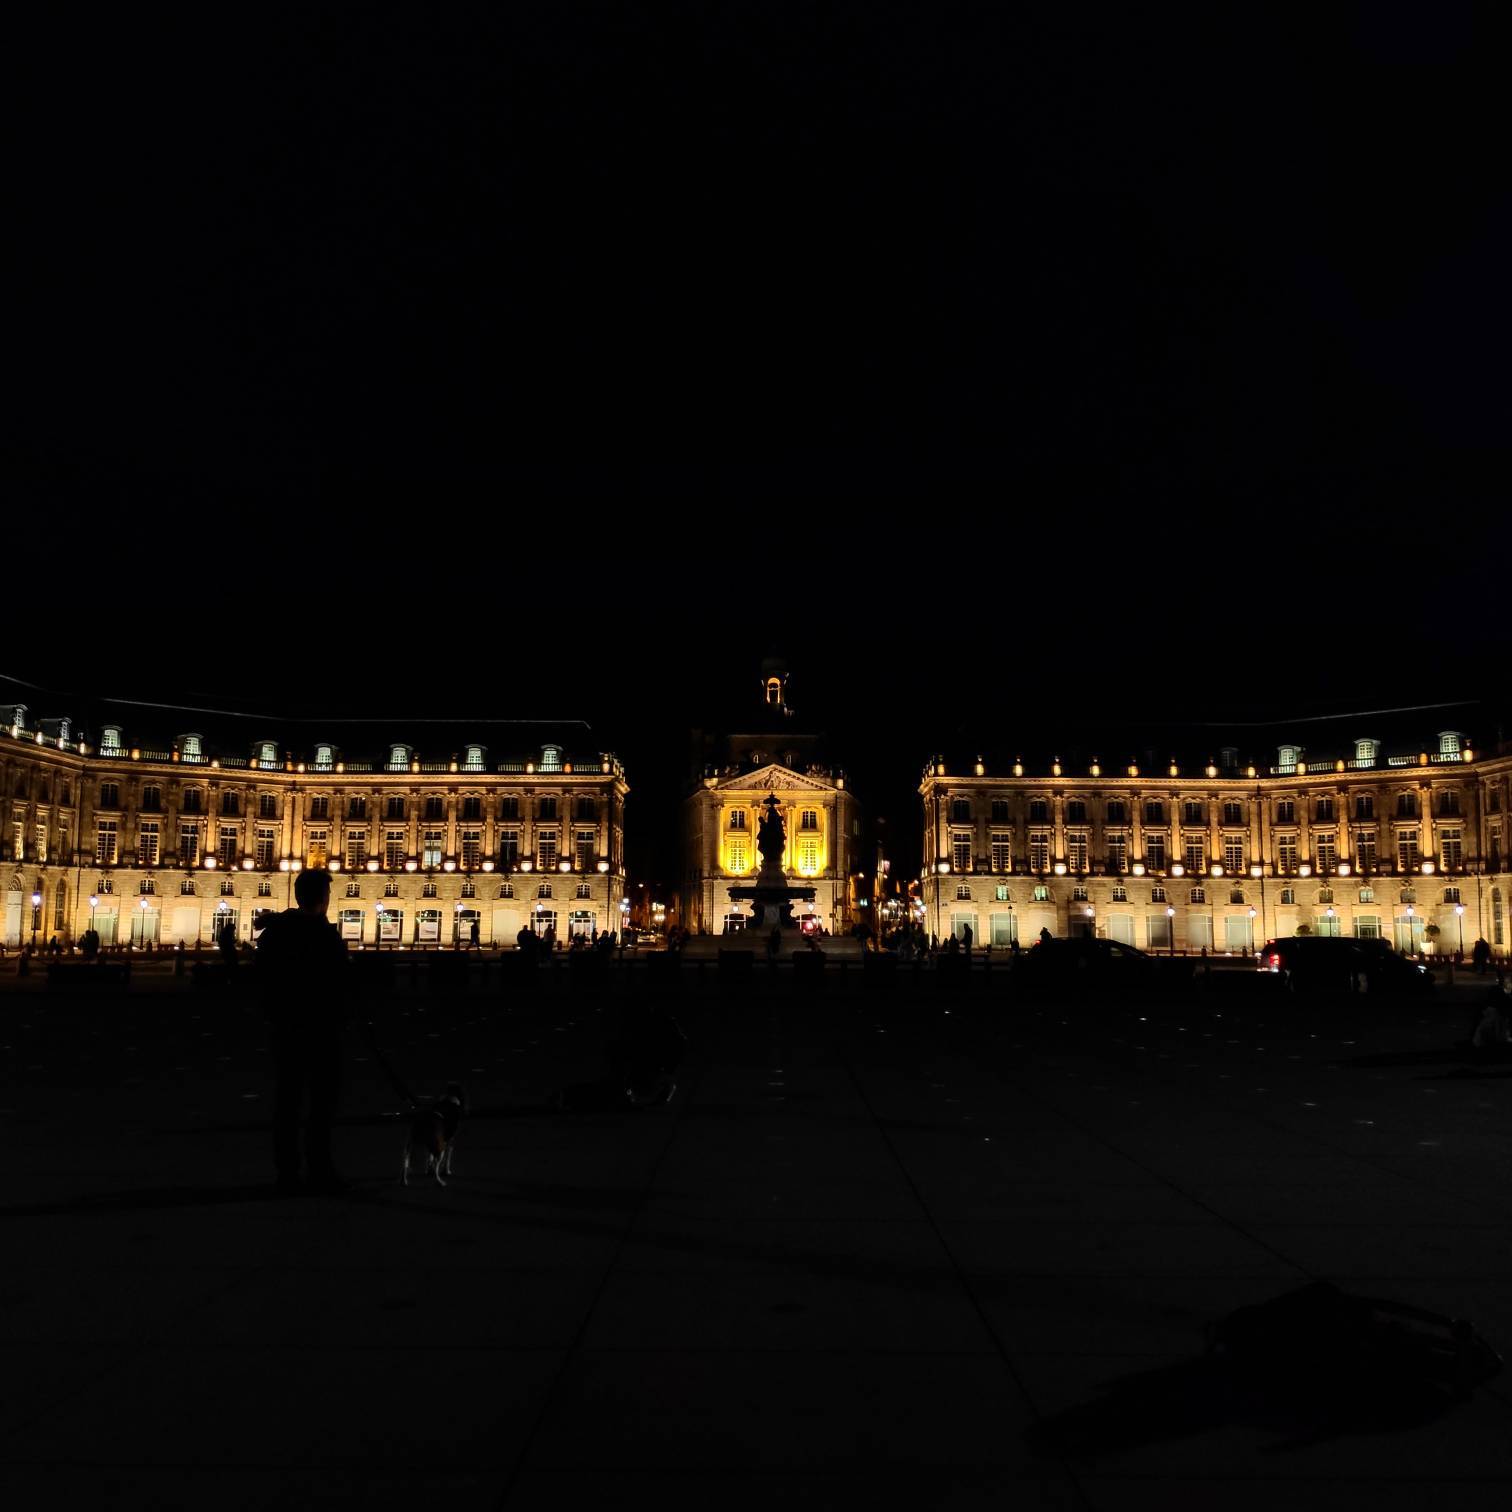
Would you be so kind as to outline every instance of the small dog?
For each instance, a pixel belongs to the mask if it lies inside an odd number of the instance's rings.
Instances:
[[[411,1120],[409,1135],[404,1149],[401,1176],[401,1184],[408,1185],[411,1165],[423,1163],[423,1174],[430,1175],[433,1171],[439,1185],[446,1186],[446,1177],[451,1174],[454,1149],[466,1109],[465,1093],[461,1083],[451,1082],[443,1096],[428,1104],[417,1106]]]

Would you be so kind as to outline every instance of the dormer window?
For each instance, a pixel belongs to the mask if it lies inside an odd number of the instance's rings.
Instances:
[[[1233,747],[1222,747],[1219,754],[1219,764],[1221,768],[1228,770],[1238,767],[1238,749]]]
[[[410,748],[402,744],[392,744],[390,750],[387,769],[391,771],[401,771],[408,770],[410,763]]]
[[[317,769],[328,769],[334,765],[334,748],[328,744],[320,744],[315,747],[314,764]]]
[[[539,767],[542,772],[551,771],[560,771],[562,766],[562,754],[561,747],[551,744],[543,745]]]
[[[466,747],[463,765],[463,770],[471,772],[480,772],[485,770],[485,749],[480,745],[470,745]]]
[[[1457,757],[1461,754],[1462,742],[1462,733],[1455,731],[1447,731],[1439,733],[1439,755]]]
[[[102,755],[118,755],[122,749],[122,732],[121,727],[114,725],[105,725],[102,730],[100,749]]]
[[[59,739],[61,743],[66,745],[70,741],[71,727],[71,721],[65,717],[59,721]]]
[[[197,761],[201,759],[203,753],[202,738],[198,733],[187,733],[182,736],[180,744],[182,758],[189,761]]]
[[[1375,765],[1380,742],[1374,739],[1357,739],[1354,743],[1356,765]]]
[[[1293,745],[1283,745],[1278,748],[1277,766],[1283,769],[1291,769],[1297,765],[1300,755],[1300,747]]]
[[[261,765],[277,765],[278,755],[276,743],[272,741],[264,741],[257,744],[257,757]]]

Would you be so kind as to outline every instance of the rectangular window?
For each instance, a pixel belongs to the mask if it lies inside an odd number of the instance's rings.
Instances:
[[[1144,811],[1144,824],[1149,825],[1159,826],[1165,824],[1164,806],[1161,802],[1155,801],[1145,802]]]
[[[991,803],[991,821],[996,824],[1006,824],[1010,822],[1009,804],[1007,800],[995,799]]]
[[[99,792],[99,807],[106,809],[119,809],[119,788],[117,783],[102,783]]]
[[[818,839],[811,836],[800,836],[797,847],[797,860],[799,873],[806,876],[813,876],[819,874],[820,864]]]
[[[277,818],[277,800],[274,794],[262,793],[259,797],[259,803],[258,814],[260,818]]]
[[[728,818],[729,829],[736,831],[744,831],[747,827],[747,811],[740,809],[730,811]]]
[[[1187,948],[1189,952],[1199,953],[1204,950],[1211,951],[1213,942],[1212,937],[1212,919],[1208,914],[1188,915],[1186,922],[1187,934]]]
[[[1462,830],[1456,829],[1439,829],[1439,847],[1442,866],[1449,871],[1461,871],[1463,864],[1463,853]]]
[[[481,829],[464,829],[461,833],[461,864],[467,869],[474,869],[480,864],[482,848]]]
[[[749,851],[746,839],[743,835],[732,835],[726,843],[727,870],[734,875],[744,875],[749,864]]]
[[[1107,836],[1107,862],[1109,872],[1116,875],[1127,871],[1128,845],[1126,836],[1118,834]]]
[[[314,819],[324,820],[329,818],[329,795],[315,795],[310,801],[309,818]]]
[[[428,795],[425,799],[424,819],[432,821],[444,819],[445,815],[444,800],[440,795]]]
[[[1324,832],[1314,835],[1314,854],[1316,865],[1320,872],[1331,873],[1337,868],[1337,837],[1331,832]]]
[[[1380,939],[1382,935],[1380,917],[1373,915],[1355,915],[1355,933],[1358,938],[1367,939]]]
[[[597,830],[580,830],[575,833],[574,846],[574,866],[577,871],[585,873],[593,870],[596,861],[597,847]]]
[[[429,829],[423,832],[421,865],[427,869],[440,867],[443,858],[444,838],[444,831],[437,829]]]
[[[990,942],[994,948],[1012,948],[1018,941],[1017,915],[1010,911],[990,914]]]
[[[400,869],[404,863],[406,851],[406,836],[404,831],[391,829],[385,831],[384,852],[384,865],[386,870],[392,871]]]
[[[1229,801],[1223,804],[1223,824],[1230,826],[1237,826],[1245,823],[1242,803]]]
[[[355,796],[349,799],[347,813],[348,819],[365,819],[367,815],[367,802],[365,797]]]
[[[1398,868],[1402,873],[1413,873],[1418,870],[1420,863],[1420,833],[1415,829],[1399,831],[1396,837]]]
[[[114,865],[117,857],[117,821],[98,821],[97,828],[96,861],[103,865]]]
[[[1356,795],[1354,806],[1354,815],[1357,820],[1363,820],[1374,819],[1374,808],[1373,795]]]
[[[972,818],[970,800],[962,798],[954,798],[951,802],[950,821],[955,824],[969,824]]]
[[[349,870],[354,870],[364,866],[367,858],[367,832],[363,830],[348,830],[345,837],[346,865]]]
[[[203,798],[202,789],[191,787],[184,791],[181,798],[181,812],[188,814],[198,814],[202,812],[203,806]]]
[[[255,864],[258,870],[270,870],[275,862],[275,832],[272,828],[260,827],[256,830],[255,847]]]
[[[1165,870],[1166,865],[1166,837],[1162,834],[1147,834],[1144,839],[1145,855],[1147,868],[1157,871]]]
[[[501,831],[499,835],[499,863],[506,868],[511,868],[520,860],[520,831],[512,828]]]
[[[313,868],[324,868],[327,864],[329,845],[329,831],[324,828],[307,830],[306,864]]]
[[[1106,812],[1106,823],[1110,826],[1121,826],[1127,823],[1125,802],[1116,800],[1108,802]]]
[[[1204,806],[1202,802],[1188,800],[1183,803],[1183,825],[1200,825],[1205,822],[1204,813]]]
[[[1161,903],[1165,903],[1167,898],[1166,888],[1161,885],[1154,885],[1151,889],[1151,898],[1152,902]]]
[[[1278,801],[1276,805],[1275,822],[1279,825],[1290,825],[1296,823],[1295,806],[1295,801],[1287,799]]]
[[[1066,805],[1065,816],[1065,822],[1072,824],[1081,824],[1086,822],[1086,806],[1084,800],[1069,800]]]
[[[972,868],[972,842],[969,833],[952,833],[951,842],[951,867],[957,872],[969,872]]]
[[[1147,916],[1147,934],[1148,948],[1152,950],[1170,950],[1172,942],[1172,919],[1163,912]]]
[[[498,816],[500,820],[518,821],[520,817],[520,798],[516,795],[501,796],[498,802]]]
[[[1316,800],[1315,821],[1321,823],[1327,823],[1334,821],[1334,801],[1332,797],[1321,797]]]
[[[558,835],[554,830],[537,834],[537,869],[543,873],[555,872],[557,867],[558,847]]]
[[[386,800],[386,808],[385,817],[392,820],[405,818],[405,799],[401,796],[389,796]]]
[[[1030,800],[1029,809],[1029,819],[1031,823],[1040,824],[1048,823],[1049,819],[1048,805],[1046,800],[1040,799]]]
[[[1298,864],[1298,837],[1293,834],[1277,836],[1277,865],[1282,874],[1291,874],[1296,871]]]
[[[1417,799],[1415,794],[1409,793],[1402,793],[1397,796],[1396,812],[1397,818],[1414,818],[1418,817]]]
[[[461,819],[468,821],[480,821],[482,817],[482,800],[480,795],[467,795],[462,798]]]
[[[1357,867],[1364,872],[1373,872],[1377,867],[1377,842],[1375,830],[1355,830],[1353,837],[1353,842]]]
[[[817,831],[819,827],[817,810],[805,809],[801,811],[799,829],[803,831]]]
[[[142,788],[141,811],[151,813],[160,812],[162,807],[162,791],[160,787],[155,785],[149,785]]]
[[[157,866],[159,857],[160,837],[159,823],[155,821],[142,821],[139,829],[138,846],[138,865],[143,866]]]
[[[1032,900],[1035,902],[1046,902],[1050,901],[1049,889],[1047,885],[1043,884],[1038,884],[1033,887]]]
[[[1183,849],[1183,861],[1188,873],[1200,874],[1206,870],[1206,841],[1204,836],[1188,833],[1184,836]]]
[[[1076,831],[1068,834],[1066,839],[1067,861],[1068,867],[1072,872],[1083,873],[1087,871],[1088,845],[1088,837],[1086,831]]]
[[[554,821],[558,817],[557,810],[557,797],[543,797],[538,800],[537,813],[538,820],[547,821]]]
[[[1032,831],[1029,837],[1029,853],[1030,869],[1037,873],[1042,873],[1050,868],[1050,834],[1046,831]]]
[[[1225,871],[1232,875],[1242,873],[1246,867],[1245,841],[1242,837],[1229,835],[1224,837],[1223,848]]]
[[[34,824],[34,859],[39,863],[47,863],[47,837],[48,831],[46,822]]]
[[[1008,872],[1012,870],[1011,833],[994,833],[991,838],[991,867],[994,872]]]
[[[233,817],[240,815],[240,797],[236,792],[222,792],[221,811],[222,815]]]
[[[235,826],[222,825],[218,827],[217,840],[217,853],[220,864],[227,867],[235,865],[239,849],[239,828]]]

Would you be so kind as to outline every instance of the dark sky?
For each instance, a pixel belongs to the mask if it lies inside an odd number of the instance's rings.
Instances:
[[[682,773],[682,734],[777,642],[792,659],[803,703],[864,749],[852,763],[892,797],[951,719],[987,708],[1014,728],[1104,709],[1171,717],[1472,694],[1505,677],[1510,542],[1506,523],[1509,212],[1490,10],[1379,4],[1262,12],[1213,7],[521,3],[333,6],[36,18],[17,36],[19,164],[10,188],[20,273],[8,344],[24,390],[6,418],[18,498],[6,544],[43,534],[45,549],[8,566],[11,672],[174,698],[209,688],[234,705],[585,715],[625,750],[652,821],[662,769]]]

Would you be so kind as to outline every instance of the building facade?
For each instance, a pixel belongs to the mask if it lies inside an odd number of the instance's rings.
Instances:
[[[941,756],[930,762],[921,781],[925,859],[920,888],[925,927],[943,938],[969,927],[977,944],[1032,944],[1044,928],[1056,936],[1091,934],[1148,950],[1248,954],[1269,938],[1298,933],[1386,938],[1403,952],[1451,954],[1483,937],[1504,960],[1511,944],[1512,744],[1483,753],[1462,730],[1441,730],[1425,741],[1398,745],[1362,735],[1318,749],[1283,743],[1268,750],[1265,765],[1240,761],[1237,747],[1225,747],[1214,762],[1070,766],[1052,758],[1043,768]]]
[[[802,730],[788,700],[788,672],[781,662],[771,658],[763,664],[759,700],[737,714],[741,731],[696,737],[697,777],[683,804],[684,879],[682,901],[684,927],[695,933],[720,934],[742,930],[751,912],[750,903],[731,900],[730,889],[751,885],[760,866],[755,837],[764,803],[776,797],[785,825],[784,876],[816,890],[812,904],[795,904],[794,915],[807,930],[819,925],[832,934],[844,933],[852,925],[855,900],[854,875],[861,834],[859,806],[847,786],[844,769],[828,763],[822,735]]]
[[[305,867],[326,866],[333,874],[331,917],[351,946],[431,947],[470,942],[475,922],[481,945],[512,945],[520,928],[555,929],[558,938],[621,928],[624,883],[623,813],[628,784],[614,754],[590,749],[589,727],[478,720],[475,727],[426,727],[409,738],[375,741],[367,726],[285,727],[223,718],[214,733],[193,729],[182,715],[169,739],[105,720],[89,735],[66,717],[37,719],[24,703],[0,708],[0,940],[6,945],[75,941],[92,923],[104,943],[165,947],[211,943],[228,924],[243,942],[254,937],[266,913],[292,906],[292,877]]]

